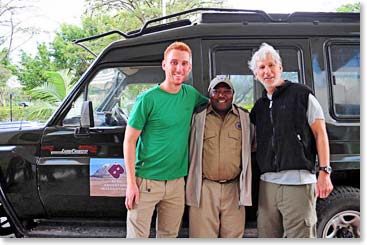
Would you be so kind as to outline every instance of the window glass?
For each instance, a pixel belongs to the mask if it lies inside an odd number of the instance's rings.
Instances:
[[[233,84],[235,90],[234,99],[234,103],[241,107],[245,108],[246,109],[251,110],[254,104],[254,97],[253,84],[254,80],[252,75],[229,75],[229,77]]]
[[[249,48],[237,49],[224,48],[222,49],[217,49],[213,54],[213,77],[220,75],[227,75],[231,80],[235,88],[234,103],[249,110],[252,108],[256,99],[254,90],[255,82],[252,71],[248,67],[248,61],[251,59],[253,52],[258,49]],[[282,59],[283,69],[282,78],[297,83],[301,82],[301,60],[302,60],[300,51],[294,48],[278,48]]]
[[[161,66],[141,66],[137,67],[119,67],[103,69],[98,72],[89,83],[87,89],[87,95],[81,94],[73,103],[72,107],[63,120],[63,126],[71,126],[75,127],[80,125],[81,106],[86,96],[86,100],[92,101],[95,126],[98,127],[104,127],[121,126],[126,125],[128,116],[136,99],[139,94],[164,80],[164,75]]]
[[[333,100],[333,106],[336,116],[341,117],[360,117],[360,49],[359,44],[331,44],[329,47],[329,56],[331,73]]]
[[[64,119],[63,121],[63,125],[68,126],[79,126],[80,124],[80,116],[83,102],[84,94],[83,92],[72,104],[72,105],[67,115]]]
[[[277,50],[280,54],[280,58],[281,56],[283,69],[282,77],[284,80],[288,80],[295,83],[302,83],[301,74],[302,69],[301,68],[301,64],[302,57],[301,53],[298,49],[294,48],[280,48]]]

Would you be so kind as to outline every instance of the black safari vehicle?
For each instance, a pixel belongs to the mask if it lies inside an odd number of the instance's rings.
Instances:
[[[75,41],[79,43],[112,34],[120,34],[122,39],[112,43],[102,51],[45,125],[21,124],[0,128],[0,212],[1,220],[0,235],[23,237],[125,237],[126,210],[124,204],[124,196],[126,185],[123,148],[124,134],[130,110],[138,94],[164,80],[164,74],[161,67],[164,49],[174,41],[185,41],[193,50],[193,68],[187,83],[192,85],[205,95],[210,80],[218,74],[228,75],[234,83],[236,92],[234,100],[240,106],[250,109],[263,90],[261,84],[255,80],[246,63],[263,41],[270,44],[280,51],[284,67],[283,78],[293,82],[305,84],[312,88],[324,111],[330,143],[330,156],[333,169],[332,178],[334,190],[328,198],[317,202],[318,220],[318,236],[323,238],[338,237],[360,237],[360,13],[319,13],[297,12],[290,14],[268,14],[263,11],[199,8],[148,21],[140,30],[127,33],[114,31]],[[253,192],[254,206],[248,209],[245,237],[256,237],[257,182],[254,177]],[[180,236],[187,237],[187,215],[185,215]],[[185,15],[191,18],[177,20]]]

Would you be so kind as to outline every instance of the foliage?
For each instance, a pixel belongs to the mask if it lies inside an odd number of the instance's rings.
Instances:
[[[23,52],[21,57],[21,61],[16,75],[25,87],[25,90],[30,90],[42,84],[47,80],[47,76],[44,71],[54,71],[66,69],[72,69],[74,76],[72,80],[76,82],[95,58],[95,57],[82,48],[74,44],[73,40],[87,37],[113,30],[119,30],[126,32],[138,29],[149,19],[156,18],[161,16],[161,0],[137,1],[107,1],[87,0],[87,9],[85,13],[82,17],[82,26],[62,24],[53,41],[47,46],[44,42],[38,46],[37,54],[33,57]],[[179,1],[167,1],[167,14],[185,10],[197,7],[217,7],[223,5],[223,0],[219,1],[185,0]],[[121,38],[119,35],[113,35],[96,40],[87,42],[86,45],[93,51],[98,54],[110,43]]]
[[[20,65],[18,65],[18,69],[16,73],[17,77],[22,83],[25,86],[24,90],[29,90],[42,84],[48,79],[47,74],[45,74],[45,71],[50,71],[54,70],[54,66],[51,61],[51,57],[46,45],[41,43],[37,48],[37,53],[34,58],[22,51]]]
[[[148,20],[162,16],[162,11],[161,0],[127,0],[123,1],[115,0],[86,0],[87,4],[87,10],[83,17],[83,28],[89,36],[99,34],[113,30],[119,30],[126,33],[140,29]],[[219,7],[223,5],[224,0],[205,0],[182,0],[178,1],[173,0],[167,1],[166,12],[167,15],[177,12],[199,7]],[[88,42],[91,47],[91,49],[98,53],[111,42],[120,39],[120,36],[112,36]]]
[[[11,72],[9,68],[7,67],[10,65],[10,61],[8,57],[5,59],[0,60],[0,86],[2,86],[7,80],[11,76]],[[5,48],[2,50],[0,50],[0,56],[6,55],[4,54],[7,53],[7,49]]]
[[[17,105],[14,105],[12,108],[12,120],[15,121],[21,121],[23,118],[24,108],[21,107]],[[10,107],[8,106],[0,106],[0,122],[10,121]]]
[[[28,108],[26,115],[27,120],[45,120],[49,118],[72,88],[74,85],[72,78],[73,77],[69,71],[65,70],[62,70],[57,72],[48,71],[44,73],[47,77],[47,82],[39,86],[32,89],[27,92],[32,98],[34,100],[33,107]]]
[[[7,93],[8,95],[11,91],[11,89],[7,87],[6,83],[13,75],[14,66],[10,63],[10,60],[8,56],[7,57],[1,60],[0,61],[0,106],[2,106],[6,105],[6,101]],[[3,55],[8,52],[6,48],[1,51],[0,52],[0,57],[4,57]]]
[[[54,103],[61,102],[72,87],[73,83],[71,82],[72,78],[68,71],[62,70],[63,71],[56,72],[48,71],[44,73],[48,76],[47,82],[43,84],[28,91],[28,94],[34,99],[38,99],[49,102]]]
[[[72,69],[75,75],[73,79],[74,82],[83,74],[89,65],[95,58],[85,50],[71,42],[75,39],[79,39],[90,35],[94,35],[94,33],[90,34],[90,31],[85,29],[85,28],[72,25],[62,24],[59,32],[57,32],[54,41],[50,45],[50,56],[53,57],[56,70],[68,69]]]
[[[117,0],[86,0],[88,6],[87,9],[87,13],[92,14],[96,12],[108,13],[111,17],[116,17],[124,13],[129,13],[129,19],[134,19],[139,22],[140,25],[144,24],[147,21],[154,18],[161,17],[163,8],[161,0],[127,0],[123,1]],[[219,7],[223,6],[224,0],[167,0],[166,3],[166,15],[182,11],[200,7]]]
[[[55,81],[60,81],[54,76],[56,71],[70,69],[73,71],[68,75],[71,76],[70,83],[74,83],[80,78],[87,68],[95,58],[94,56],[82,48],[74,44],[73,40],[87,37],[113,30],[119,30],[125,32],[129,32],[141,28],[146,21],[153,18],[162,17],[162,0],[126,0],[122,1],[114,0],[86,0],[86,10],[81,18],[82,22],[81,26],[62,24],[54,39],[50,44],[42,43],[38,45],[36,54],[32,55],[25,52],[21,53],[19,65],[10,69],[7,65],[6,72],[2,72],[2,78],[0,75],[0,83],[11,75],[16,75],[24,87],[24,92],[32,98],[32,104],[36,105],[27,107],[25,111],[29,118],[48,117],[65,95],[67,90],[64,90],[64,94],[59,94],[61,87],[55,84]],[[167,15],[177,12],[199,7],[222,7],[225,0],[167,0],[166,11]],[[97,54],[98,54],[110,43],[123,37],[116,34],[84,43]],[[4,67],[0,65],[0,70]],[[22,2],[17,0],[13,1]]]
[[[24,119],[32,121],[36,121],[43,122],[47,121],[55,110],[57,109],[58,105],[59,104],[54,104],[47,101],[38,100],[24,110]]]
[[[360,2],[356,2],[358,3],[353,3],[345,4],[338,8],[337,7],[337,12],[355,12],[359,13],[360,11]]]

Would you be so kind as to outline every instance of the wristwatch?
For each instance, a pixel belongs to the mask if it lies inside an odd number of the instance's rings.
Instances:
[[[331,166],[328,166],[324,167],[319,167],[319,170],[322,171],[327,172],[325,173],[331,174],[332,170],[332,167]]]

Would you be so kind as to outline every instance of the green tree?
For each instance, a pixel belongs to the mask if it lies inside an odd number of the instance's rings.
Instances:
[[[118,1],[112,0],[108,1],[86,0],[87,4],[87,9],[81,18],[83,22],[81,26],[62,24],[53,41],[48,44],[43,43],[38,46],[36,55],[32,56],[22,51],[20,65],[17,66],[15,73],[24,86],[25,92],[41,103],[41,90],[50,91],[54,85],[50,81],[49,72],[55,72],[59,70],[72,69],[71,83],[75,83],[80,77],[95,58],[95,57],[85,50],[77,45],[73,44],[73,40],[91,36],[114,30],[119,30],[126,33],[141,28],[145,22],[150,19],[160,17],[162,14],[161,0],[132,0]],[[187,0],[182,0],[178,1],[172,0],[167,2],[166,15],[198,7],[222,7],[224,0],[217,1]],[[110,42],[123,38],[117,34],[87,42],[87,46],[97,54],[101,52]],[[38,107],[49,111],[54,109],[55,101],[47,101],[54,97],[46,96],[44,105]],[[180,16],[180,18],[185,18],[188,16]]]
[[[72,42],[73,40],[95,35],[111,30],[109,26],[117,25],[118,20],[117,20],[105,15],[100,16],[96,16],[90,17],[83,17],[82,23],[82,27],[78,27],[73,25],[67,25],[65,24],[61,25],[61,30],[57,33],[55,38],[50,45],[50,54],[53,58],[56,69],[68,69],[72,68],[76,77],[72,80],[76,81],[85,71],[95,58],[95,57],[84,49],[76,45]],[[118,39],[120,36],[117,36],[106,39],[101,39],[87,44],[94,51],[98,53],[109,43]]]
[[[161,0],[128,0],[122,1],[112,0],[108,1],[90,0],[86,0],[87,8],[82,17],[82,26],[62,24],[53,41],[47,45],[44,43],[39,45],[37,54],[33,57],[23,52],[21,56],[21,63],[16,74],[25,87],[25,90],[29,90],[44,83],[47,78],[43,71],[55,71],[65,69],[72,69],[74,75],[73,82],[77,81],[94,59],[96,58],[85,50],[77,45],[73,44],[73,40],[91,36],[114,30],[119,30],[126,32],[139,29],[149,19],[160,17],[162,14]],[[204,1],[200,0],[184,0],[176,1],[172,0],[167,2],[167,14],[186,10],[198,7],[222,7],[224,0],[208,0]],[[84,43],[97,54],[101,52],[110,42],[123,38],[117,34]]]
[[[360,10],[360,2],[356,2],[358,3],[351,3],[345,4],[338,8],[337,7],[337,12],[358,12],[359,14]]]
[[[145,22],[150,19],[160,17],[162,14],[161,0],[132,0],[120,1],[114,0],[110,1],[86,0],[87,8],[85,13],[82,17],[82,27],[78,27],[70,25],[61,25],[61,31],[57,33],[55,40],[51,43],[51,53],[55,60],[55,64],[58,69],[66,69],[72,67],[75,71],[76,76],[80,76],[94,59],[93,56],[81,48],[73,44],[72,40],[91,36],[114,30],[119,30],[126,33],[141,28]],[[210,1],[194,0],[182,0],[178,1],[167,1],[167,14],[186,10],[198,7],[219,7],[223,5],[223,0]],[[85,43],[91,50],[97,54],[101,52],[108,44],[122,38],[119,34],[106,37],[91,41]]]
[[[4,57],[4,58],[0,60],[0,106],[5,106],[6,104],[7,95],[10,91],[10,90],[7,86],[6,82],[13,76],[12,69],[14,69],[14,66],[12,66],[10,60],[9,56],[5,56],[8,52],[7,48],[4,48],[0,53],[0,57]]]
[[[86,0],[88,6],[86,14],[94,14],[95,11],[100,11],[108,14],[112,17],[116,17],[120,15],[125,15],[125,17],[129,17],[129,20],[134,19],[139,25],[134,28],[139,27],[147,21],[154,18],[161,17],[162,15],[162,0],[111,0],[107,1],[93,0]],[[222,7],[224,3],[224,0],[166,0],[166,13],[167,15],[195,8],[204,7]],[[124,31],[129,31],[134,29],[123,28]]]
[[[12,73],[10,69],[9,68],[10,62],[8,57],[0,61],[0,87],[6,86],[5,85],[6,81],[11,77]],[[7,49],[2,49],[4,50],[0,51],[0,56],[4,55],[8,52]]]
[[[51,115],[54,112],[65,97],[70,91],[74,85],[71,72],[67,70],[61,70],[57,72],[51,71],[44,72],[48,79],[45,83],[26,92],[32,97],[33,105],[28,108],[26,114],[26,118],[29,120],[40,120],[42,121],[48,119]]]
[[[33,57],[23,51],[22,50],[20,65],[19,63],[18,68],[15,74],[25,87],[24,88],[25,90],[29,90],[42,84],[47,81],[48,77],[45,71],[53,71],[55,70],[50,53],[45,43],[38,45],[37,50],[37,54]]]

